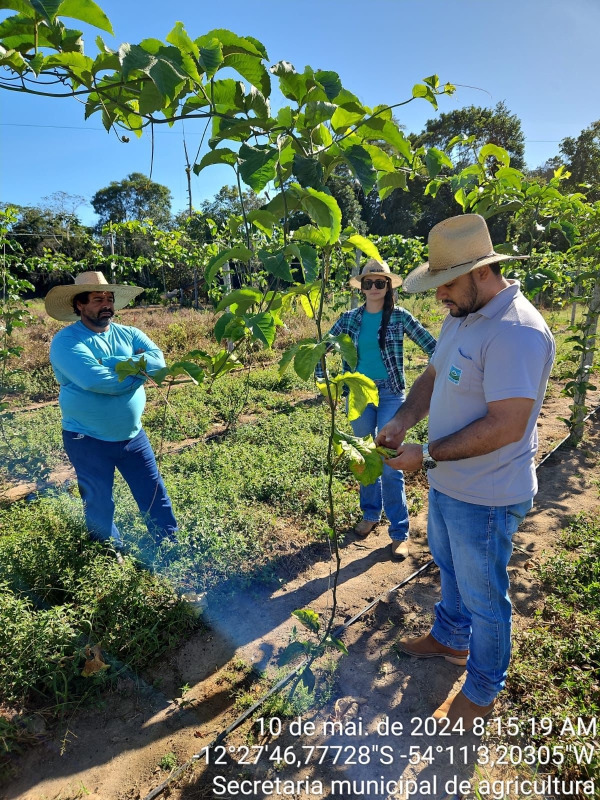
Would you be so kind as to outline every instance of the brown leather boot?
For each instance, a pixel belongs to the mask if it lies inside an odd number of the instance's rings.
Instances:
[[[495,704],[493,700],[491,704],[485,706],[481,706],[474,703],[467,698],[461,690],[458,694],[453,697],[448,699],[431,715],[436,719],[448,718],[452,727],[460,718],[465,732],[472,730],[476,718],[484,718],[491,713]]]
[[[365,538],[376,528],[379,523],[374,521],[371,521],[363,519],[355,526],[354,531],[360,538]]]
[[[450,663],[462,666],[466,664],[469,653],[468,650],[461,651],[450,648],[440,643],[429,633],[417,638],[409,638],[401,639],[398,643],[398,647],[404,652],[418,658],[444,657]]]

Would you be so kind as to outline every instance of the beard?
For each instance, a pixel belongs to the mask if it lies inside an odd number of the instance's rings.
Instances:
[[[89,323],[96,327],[102,328],[108,325],[115,313],[109,308],[104,308],[99,310],[96,314],[88,312],[84,314],[82,310],[82,315],[86,318]]]
[[[469,273],[469,284],[466,289],[465,294],[460,303],[461,304],[454,302],[455,308],[449,308],[449,313],[452,317],[459,318],[463,318],[467,316],[480,308],[481,305],[478,301],[478,293],[475,281],[471,273]]]

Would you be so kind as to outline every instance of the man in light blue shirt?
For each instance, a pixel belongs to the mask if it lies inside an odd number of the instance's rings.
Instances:
[[[55,287],[47,295],[45,302],[47,314],[60,321],[75,321],[55,335],[50,348],[50,360],[60,387],[59,401],[62,417],[64,447],[75,470],[84,507],[90,539],[107,542],[112,538],[117,560],[121,562],[122,538],[114,523],[114,502],[112,494],[115,468],[120,472],[128,484],[157,546],[166,539],[174,540],[177,523],[148,438],[141,425],[141,417],[145,406],[144,375],[130,376],[120,382],[114,367],[120,362],[145,360],[145,371],[149,376],[166,365],[162,352],[141,330],[111,322],[115,312],[128,304],[142,288],[108,283],[101,272],[87,272],[77,276],[73,285]]]

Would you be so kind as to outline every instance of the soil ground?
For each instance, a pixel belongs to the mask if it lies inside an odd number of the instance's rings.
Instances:
[[[354,796],[359,790],[331,789],[332,780],[405,780],[395,797],[442,797],[462,794],[451,782],[488,774],[487,767],[475,764],[478,745],[493,745],[493,739],[479,740],[473,733],[461,737],[421,736],[417,726],[463,681],[464,669],[438,659],[421,661],[399,653],[394,646],[399,637],[427,631],[433,605],[439,597],[438,572],[434,565],[398,592],[387,592],[430,559],[426,538],[426,508],[412,521],[410,557],[400,564],[389,559],[389,540],[383,525],[363,541],[348,533],[343,544],[337,622],[344,622],[381,594],[385,596],[343,636],[350,655],[338,659],[335,695],[325,707],[304,714],[301,721],[315,723],[315,732],[295,737],[286,720],[281,738],[249,737],[248,723],[225,740],[236,752],[223,754],[223,764],[205,766],[203,758],[170,789],[174,800],[243,796],[233,784],[221,790],[224,781],[273,780],[300,782],[285,796],[305,799],[322,794],[312,781],[321,781],[324,796]],[[275,592],[259,586],[228,594],[221,589],[208,595],[207,627],[146,675],[120,680],[101,708],[77,712],[61,729],[50,732],[16,764],[17,776],[1,796],[7,800],[131,800],[143,798],[169,775],[157,766],[164,754],[174,753],[181,764],[208,744],[238,716],[232,697],[247,687],[247,675],[234,669],[240,659],[272,674],[277,657],[288,642],[294,621],[290,612],[309,606],[319,613],[327,611],[332,567],[327,548],[294,543],[294,530],[281,530],[282,552],[279,567],[284,583]],[[517,532],[510,568],[515,626],[527,626],[541,600],[541,586],[531,573],[531,566],[552,549],[569,516],[599,507],[600,454],[600,419],[597,414],[588,422],[585,445],[576,450],[561,446],[539,469],[539,491],[534,509]],[[546,403],[539,423],[540,459],[560,441],[566,428],[556,417],[566,415],[567,400],[554,396]],[[265,746],[257,765],[238,763],[248,742]],[[321,749],[305,764],[310,746],[339,745],[344,748],[336,764],[332,749],[320,765]],[[289,767],[269,759],[276,746],[292,747]],[[386,735],[376,726],[387,718],[403,725],[402,736]],[[323,735],[323,722],[342,721],[343,735]],[[518,709],[510,708],[500,695],[497,716],[518,717]],[[350,748],[363,746],[363,765]],[[426,754],[432,746],[433,764],[414,753]],[[371,789],[371,794],[387,797],[389,792]],[[393,764],[384,763],[389,752],[393,752]],[[244,796],[264,796],[253,790]],[[600,403],[598,392],[590,404]]]

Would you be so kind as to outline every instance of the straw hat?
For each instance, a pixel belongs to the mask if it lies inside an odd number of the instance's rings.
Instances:
[[[52,288],[45,298],[45,304],[46,312],[52,317],[60,321],[77,321],[80,317],[74,313],[72,302],[76,295],[85,292],[112,292],[114,296],[114,306],[116,311],[122,309],[134,298],[143,291],[143,287],[115,284],[108,284],[102,272],[85,272],[76,276],[74,284]]]
[[[486,223],[482,216],[475,214],[465,214],[447,219],[434,226],[428,236],[429,261],[411,271],[404,281],[404,291],[411,293],[422,292],[442,285],[479,267],[506,260],[523,259],[529,257],[495,253]]]
[[[402,285],[402,278],[391,271],[386,262],[380,262],[372,258],[367,261],[363,268],[362,272],[358,275],[351,278],[348,284],[354,288],[360,289],[362,279],[368,275],[381,275],[389,279],[392,288],[396,288]]]

